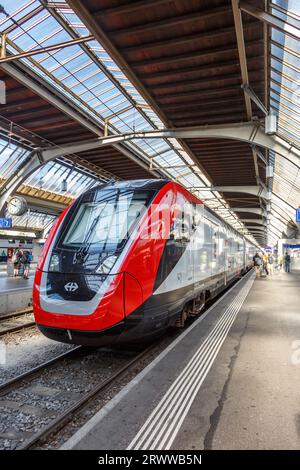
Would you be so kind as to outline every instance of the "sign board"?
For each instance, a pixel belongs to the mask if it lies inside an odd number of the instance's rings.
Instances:
[[[8,228],[12,228],[12,219],[10,218],[0,218],[0,228],[6,229]]]
[[[297,208],[296,211],[296,222],[300,222],[300,208]]]
[[[282,246],[286,249],[298,249],[300,248],[300,244],[285,244]]]
[[[36,234],[33,232],[26,232],[14,230],[6,230],[0,229],[0,236],[4,236],[20,238],[32,238],[30,239],[36,238]]]

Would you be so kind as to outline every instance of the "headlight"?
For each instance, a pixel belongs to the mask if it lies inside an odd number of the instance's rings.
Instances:
[[[51,257],[49,267],[49,271],[56,272],[60,271],[60,263],[59,256],[57,254],[53,254]]]
[[[104,259],[101,264],[100,264],[96,270],[97,273],[104,274],[108,274],[111,270],[117,259],[117,256],[113,255],[111,255]]]

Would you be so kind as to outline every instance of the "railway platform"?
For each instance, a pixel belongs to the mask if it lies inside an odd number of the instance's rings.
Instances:
[[[34,274],[33,272],[29,274],[29,279],[27,280],[20,277],[9,277],[4,273],[0,273],[0,317],[5,314],[11,312],[27,308],[31,304],[32,298],[32,290],[33,284]]]
[[[298,296],[300,276],[299,271],[288,274],[276,273],[270,277],[255,280],[253,271],[249,273],[229,290],[225,295],[197,320],[118,394],[63,445],[63,449],[123,450],[128,449],[156,450],[251,449],[299,449],[300,443],[299,423],[300,337],[300,321]]]

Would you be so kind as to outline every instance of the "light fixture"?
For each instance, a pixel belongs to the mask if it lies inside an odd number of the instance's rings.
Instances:
[[[62,180],[61,186],[61,190],[62,192],[66,192],[68,188],[67,179],[63,179],[65,180]]]
[[[268,114],[265,118],[265,133],[268,135],[272,135],[276,134],[277,128],[277,116],[273,114]]]
[[[266,178],[272,178],[273,176],[273,166],[271,165],[267,165],[266,168]]]

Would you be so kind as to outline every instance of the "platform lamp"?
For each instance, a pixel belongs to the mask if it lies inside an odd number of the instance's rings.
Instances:
[[[274,114],[271,113],[265,116],[265,133],[268,135],[272,135],[276,134],[277,130],[277,116]]]
[[[66,192],[68,188],[67,179],[64,179],[61,184],[61,190],[62,192]]]
[[[68,188],[68,183],[67,181],[73,170],[75,166],[74,164],[70,169],[68,173],[64,179],[62,180],[61,185],[61,191],[63,192],[67,192]]]

